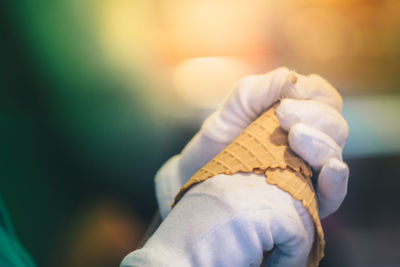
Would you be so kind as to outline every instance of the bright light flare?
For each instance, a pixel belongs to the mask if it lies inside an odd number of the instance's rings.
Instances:
[[[214,107],[221,102],[240,78],[251,73],[252,69],[244,62],[236,58],[222,57],[203,57],[199,58],[193,58],[186,60],[174,68],[172,75],[173,86],[177,95],[187,104],[199,108],[205,109]]]
[[[268,32],[266,25],[266,18],[268,18],[268,10],[264,1],[256,0],[250,2],[246,0],[233,1],[227,0],[216,1],[210,0],[195,0],[189,1],[185,0],[167,1],[164,7],[161,19],[162,40],[161,44],[165,50],[167,57],[182,59],[192,57],[215,56],[239,56],[258,55],[264,52],[267,48],[266,36]]]

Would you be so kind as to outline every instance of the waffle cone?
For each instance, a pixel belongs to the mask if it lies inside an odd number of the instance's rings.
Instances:
[[[311,180],[312,173],[310,167],[299,157],[291,151],[289,147],[287,134],[280,126],[278,118],[275,112],[278,104],[276,104],[257,119],[244,130],[236,139],[214,158],[191,177],[189,181],[185,184],[175,198],[174,206],[180,200],[188,189],[194,185],[220,174],[227,174],[229,175],[241,172],[261,174],[264,173],[268,183],[276,185],[283,190],[289,193],[295,199],[301,201],[304,206],[312,217],[317,234],[314,241],[313,246],[308,259],[308,266],[317,266],[324,255],[324,248],[325,244],[323,231],[319,217],[316,197]]]

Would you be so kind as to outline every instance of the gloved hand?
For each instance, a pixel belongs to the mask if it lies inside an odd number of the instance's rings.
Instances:
[[[193,174],[219,153],[230,143],[253,121],[273,104],[282,98],[281,103],[277,111],[281,126],[289,132],[289,142],[291,149],[312,166],[315,171],[320,171],[318,180],[317,189],[320,217],[324,218],[336,210],[342,202],[347,191],[348,167],[342,161],[342,151],[348,135],[348,127],[340,112],[342,108],[342,99],[336,89],[320,76],[314,74],[305,76],[292,72],[285,68],[280,68],[263,75],[248,76],[240,80],[222,106],[209,116],[203,124],[201,129],[187,145],[180,154],[168,160],[158,172],[155,179],[156,194],[161,217],[165,218],[169,211],[177,193]]]
[[[268,259],[268,266],[304,266],[313,241],[314,231],[313,222],[302,204],[280,189],[267,183],[263,175],[237,173],[233,176],[219,175],[200,184],[189,190],[143,248],[132,253],[124,259],[122,266],[236,266],[259,265],[262,259],[262,253],[276,247]],[[308,100],[283,99],[277,112],[282,127],[289,131],[289,143],[292,149],[304,159],[316,170],[321,170],[318,178],[317,191],[321,216],[326,216],[338,208],[346,193],[348,174],[348,169],[341,159],[342,150],[348,133],[348,126],[339,113],[342,105],[341,97],[334,88],[319,76],[313,75],[305,77],[291,72],[283,67],[265,75],[246,77],[239,83],[224,105],[207,119],[199,133],[193,138],[180,155],[174,157],[163,166],[156,176],[156,190],[161,213],[164,218],[169,210],[169,206],[181,186],[200,168],[217,154],[256,118],[272,104],[282,97],[288,97]]]

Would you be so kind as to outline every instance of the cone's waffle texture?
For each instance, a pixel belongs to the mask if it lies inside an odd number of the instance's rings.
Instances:
[[[313,220],[317,234],[308,260],[308,266],[317,266],[324,255],[324,248],[325,244],[323,231],[319,217],[316,196],[311,181],[312,172],[309,166],[300,158],[291,151],[289,147],[287,133],[280,126],[279,121],[275,112],[278,104],[276,104],[251,124],[229,145],[220,153],[190,178],[190,179],[182,188],[175,198],[174,206],[181,199],[186,191],[192,186],[205,180],[220,174],[234,174],[238,172],[253,172],[257,174],[265,174],[267,183],[276,185],[283,190],[289,193],[293,197],[301,202],[310,214]]]

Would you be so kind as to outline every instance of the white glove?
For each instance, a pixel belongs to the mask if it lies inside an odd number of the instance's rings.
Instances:
[[[219,175],[200,184],[189,190],[143,248],[128,255],[123,261],[122,266],[237,266],[260,265],[264,251],[277,247],[268,259],[268,266],[305,266],[308,254],[314,239],[314,226],[309,214],[301,204],[284,191],[267,183],[263,175],[237,173],[233,176]],[[337,209],[346,194],[348,171],[347,167],[341,160],[341,154],[348,132],[347,124],[339,113],[342,103],[340,95],[325,80],[315,75],[305,77],[290,72],[283,67],[265,75],[245,77],[238,85],[222,107],[208,118],[200,131],[185,148],[183,152],[166,163],[156,176],[156,190],[161,214],[164,218],[169,210],[169,206],[181,186],[200,168],[217,154],[266,109],[283,96],[314,100],[303,101],[287,99],[283,100],[277,111],[282,127],[289,131],[289,141],[291,148],[308,162],[316,170],[321,169],[317,187],[321,214],[325,216]]]

